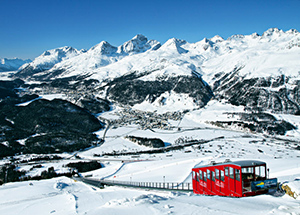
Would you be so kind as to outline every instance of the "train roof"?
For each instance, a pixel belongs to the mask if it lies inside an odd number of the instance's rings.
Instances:
[[[196,166],[193,168],[199,168],[215,166],[226,165],[230,164],[232,165],[236,165],[242,167],[256,166],[265,165],[266,163],[262,161],[254,160],[242,160],[238,161],[227,161],[220,163],[211,162],[210,164],[201,166]]]

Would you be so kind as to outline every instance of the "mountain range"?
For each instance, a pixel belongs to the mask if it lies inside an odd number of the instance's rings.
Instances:
[[[205,38],[195,43],[190,43],[184,40],[173,38],[162,44],[155,40],[149,40],[144,36],[139,34],[118,47],[113,46],[104,40],[88,50],[80,50],[70,47],[63,47],[46,51],[31,62],[24,63],[11,77],[13,84],[1,86],[9,93],[0,96],[5,105],[24,102],[24,96],[34,96],[33,104],[43,95],[57,94],[64,95],[61,106],[68,112],[70,104],[75,105],[95,116],[118,107],[162,113],[171,112],[187,112],[206,109],[212,101],[222,104],[226,104],[243,108],[238,112],[221,112],[227,117],[226,121],[221,117],[205,121],[216,126],[237,128],[253,132],[265,133],[269,135],[285,135],[288,130],[297,130],[297,125],[291,121],[279,118],[277,114],[284,114],[295,116],[300,114],[300,33],[296,30],[283,31],[276,28],[270,28],[261,35],[254,33],[250,35],[233,35],[225,40],[221,37]],[[26,138],[37,133],[35,128],[11,139],[15,141],[21,138]],[[3,113],[2,131],[7,129],[8,117]],[[106,123],[102,121],[86,132],[93,132],[95,128],[101,128]],[[42,129],[46,133],[51,131],[51,123]],[[46,102],[41,102],[37,105],[51,105]],[[10,128],[17,128],[16,124],[11,123]],[[3,135],[2,140],[9,141],[7,137]],[[52,121],[51,116],[47,116],[47,120]],[[17,117],[19,110],[14,110]],[[9,118],[13,121],[11,112]],[[15,97],[14,103],[10,100]],[[12,91],[17,95],[12,96]],[[9,96],[10,101],[6,100]]]
[[[135,91],[135,87],[142,82],[147,91],[139,98],[132,100],[125,89],[124,97],[132,105],[140,103],[147,98],[152,104],[155,100],[164,100],[166,96],[161,94],[169,92],[168,96],[184,93],[189,93],[188,98],[196,98],[192,91],[198,91],[193,87],[188,91],[189,86],[183,85],[181,90],[169,83],[170,78],[172,83],[181,81],[187,78],[191,80],[195,77],[199,77],[203,86],[209,86],[213,93],[208,90],[206,99],[196,99],[192,104],[202,107],[213,95],[219,98],[224,98],[234,104],[255,107],[278,112],[293,114],[299,112],[298,87],[299,58],[300,34],[295,30],[283,31],[273,27],[260,35],[256,33],[249,35],[234,35],[225,40],[220,35],[209,39],[205,38],[199,42],[193,43],[173,38],[162,45],[154,40],[149,40],[143,35],[136,36],[119,47],[115,47],[104,41],[86,51],[79,51],[70,47],[64,47],[47,51],[20,69],[14,76],[26,80],[49,82],[60,79],[82,79],[97,82],[95,88],[101,95],[105,91],[107,97],[117,102],[115,93],[110,93],[124,88],[120,80],[129,78],[132,82],[126,84],[130,94]],[[153,92],[148,88],[154,85],[160,86],[157,81],[162,82],[165,89],[158,89]],[[119,100],[117,101],[123,104],[127,102]],[[104,90],[102,86],[110,86]]]

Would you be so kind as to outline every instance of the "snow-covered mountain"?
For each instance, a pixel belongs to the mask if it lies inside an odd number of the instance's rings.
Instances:
[[[54,78],[68,77],[86,73],[90,74],[95,78],[101,81],[107,78],[114,78],[133,71],[144,72],[155,70],[154,78],[168,74],[177,75],[190,75],[193,70],[202,75],[208,83],[214,83],[213,79],[215,74],[231,72],[236,67],[244,67],[240,72],[241,76],[254,77],[262,77],[270,76],[275,77],[285,73],[286,76],[294,76],[299,65],[297,60],[299,56],[300,36],[299,32],[295,30],[290,30],[285,32],[276,28],[272,28],[263,33],[261,36],[256,33],[249,35],[234,35],[225,40],[218,35],[210,39],[205,38],[199,42],[193,43],[189,43],[185,41],[173,38],[169,40],[161,46],[160,43],[154,40],[148,40],[145,36],[141,35],[136,36],[119,47],[115,47],[104,41],[85,52],[81,52],[69,47],[65,47],[48,51],[44,53],[28,65],[35,69],[39,68],[48,73],[53,73],[58,70],[64,71]]]
[[[18,76],[24,78],[31,77],[31,76],[41,72],[46,71],[50,69],[56,64],[62,61],[76,56],[80,54],[85,52],[85,50],[78,51],[78,50],[71,47],[66,46],[64,47],[58,48],[46,51],[41,55],[33,60],[31,63],[23,65],[18,73]]]
[[[136,35],[136,36],[119,47],[115,47],[105,41],[103,41],[86,51],[79,51],[70,47],[65,47],[51,50],[45,52],[31,63],[25,67],[23,67],[17,75],[24,78],[43,79],[43,80],[65,77],[89,74],[98,69],[114,63],[127,56],[129,56],[144,52],[148,50],[155,50],[160,47],[160,43],[153,40],[148,40],[144,35]],[[26,74],[31,74],[30,76]]]
[[[24,60],[17,58],[10,59],[6,58],[2,58],[4,59],[0,59],[0,72],[9,71],[14,71],[18,70],[21,66],[27,63],[29,63],[32,61],[28,59],[29,60]]]
[[[260,35],[254,33],[250,35],[234,35],[225,40],[218,35],[209,39],[205,38],[197,43],[192,43],[174,38],[170,39],[162,45],[154,40],[149,40],[143,35],[136,36],[119,47],[115,47],[104,41],[85,52],[68,47],[47,51],[19,71],[17,77],[28,79],[49,81],[61,78],[82,77],[98,81],[100,87],[111,81],[134,74],[136,80],[153,85],[158,80],[168,80],[177,77],[201,77],[204,84],[208,84],[218,98],[225,98],[233,104],[249,106],[257,106],[277,112],[294,113],[299,112],[298,83],[299,76],[300,38],[299,32],[293,29],[285,32],[276,28],[272,28]],[[169,87],[160,93],[156,93],[155,98],[162,100],[166,97],[161,96],[163,92],[170,91],[172,97],[176,96]],[[143,102],[140,98],[137,103]],[[149,94],[147,98],[154,96]],[[261,95],[258,99],[257,94]]]
[[[177,111],[188,110],[203,107],[213,98],[220,101],[224,100],[230,104],[243,106],[248,111],[296,114],[300,114],[300,78],[299,74],[300,60],[300,33],[296,30],[283,31],[273,27],[261,35],[254,33],[250,35],[234,35],[225,40],[217,35],[210,39],[206,38],[193,44],[183,40],[172,38],[162,45],[154,40],[148,40],[144,35],[137,35],[117,48],[104,41],[84,52],[68,47],[47,51],[31,63],[21,69],[15,76],[24,79],[50,83],[50,90],[53,86],[57,88],[82,89],[84,94],[91,94],[99,98],[106,99],[116,104],[126,105],[145,110]]]

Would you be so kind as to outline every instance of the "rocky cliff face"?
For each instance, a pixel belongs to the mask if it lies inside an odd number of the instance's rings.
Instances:
[[[235,68],[232,72],[225,74],[219,75],[216,79],[213,86],[213,90],[216,95],[217,99],[224,99],[228,100],[231,104],[236,105],[241,105],[246,107],[246,109],[256,111],[270,111],[274,113],[296,114],[297,116],[299,113],[299,104],[300,99],[299,94],[299,80],[292,80],[284,75],[273,77],[246,78],[239,75],[239,71],[243,68]]]

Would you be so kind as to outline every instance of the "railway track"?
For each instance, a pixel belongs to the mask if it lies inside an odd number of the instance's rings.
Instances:
[[[176,183],[166,182],[134,182],[124,181],[106,180],[96,179],[84,177],[73,177],[74,180],[80,181],[93,186],[101,188],[104,188],[104,186],[117,186],[134,188],[152,190],[157,190],[174,191],[187,192],[191,192],[193,191],[192,184],[190,183],[180,183],[174,182]]]

